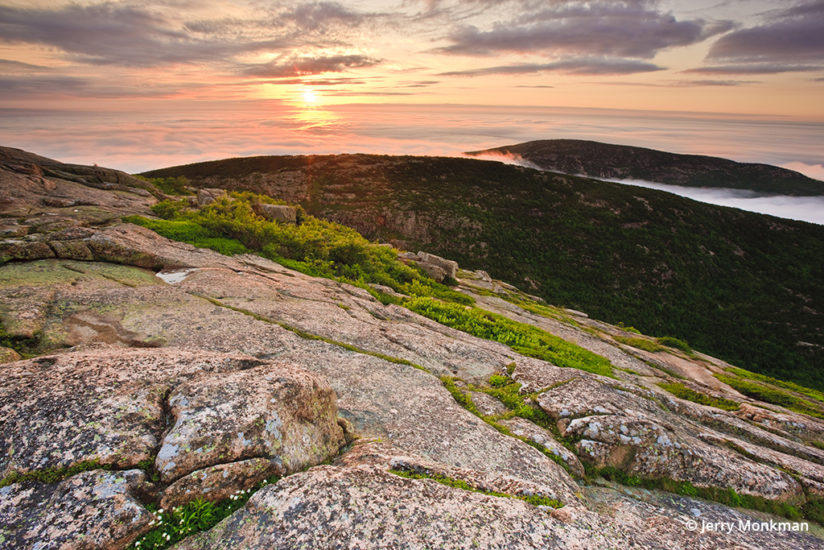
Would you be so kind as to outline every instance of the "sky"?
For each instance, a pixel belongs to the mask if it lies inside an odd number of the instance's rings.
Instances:
[[[511,127],[531,112],[557,118],[576,111],[615,120],[630,112],[632,120],[658,120],[659,135],[605,135],[604,141],[650,146],[659,143],[706,154],[737,148],[743,161],[761,158],[746,151],[747,134],[771,123],[800,130],[786,135],[790,142],[803,140],[806,148],[824,148],[824,0],[567,1],[563,0],[360,0],[308,2],[201,0],[116,1],[0,0],[0,143],[75,162],[95,162],[133,171],[183,162],[248,154],[350,152],[357,146],[383,152],[434,153],[506,144],[493,139],[557,137],[538,133],[548,128],[529,126],[537,132],[494,132],[507,108]],[[735,143],[712,147],[711,141],[666,140],[666,117],[741,126]],[[776,159],[815,171],[824,159],[805,154]],[[453,133],[432,139],[439,126]]]

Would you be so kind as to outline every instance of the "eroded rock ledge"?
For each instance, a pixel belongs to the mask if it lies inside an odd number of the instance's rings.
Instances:
[[[241,355],[167,349],[151,350],[102,348],[39,358],[3,366],[4,385],[0,390],[0,471],[6,482],[37,477],[38,472],[61,472],[84,465],[101,470],[79,474],[53,486],[30,481],[11,484],[3,490],[2,534],[6,541],[17,541],[22,547],[36,542],[57,547],[95,532],[95,547],[127,543],[145,530],[147,513],[138,500],[159,500],[163,506],[179,506],[197,497],[218,501],[271,475],[286,476],[334,457],[346,441],[337,419],[336,395],[324,379],[305,370]],[[80,515],[75,522],[68,521],[74,508],[97,508],[104,525],[93,525],[97,514]],[[148,482],[143,470],[160,473],[156,483]],[[48,501],[54,501],[58,512],[49,511]],[[44,524],[43,514],[58,514]],[[130,528],[119,527],[127,517]],[[124,472],[104,472],[103,467]]]

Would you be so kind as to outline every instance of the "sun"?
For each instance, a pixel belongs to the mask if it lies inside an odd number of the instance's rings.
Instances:
[[[306,104],[316,104],[318,99],[317,96],[313,90],[305,90],[303,93],[303,99]]]

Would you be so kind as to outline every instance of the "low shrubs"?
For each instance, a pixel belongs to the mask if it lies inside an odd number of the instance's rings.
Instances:
[[[443,324],[482,338],[496,341],[508,345],[515,351],[524,355],[548,361],[558,366],[574,368],[606,376],[614,377],[611,364],[607,359],[531,325],[517,322],[496,314],[474,307],[468,307],[453,303],[447,303],[427,297],[417,297],[405,301],[404,305],[413,311]]]
[[[333,222],[324,221],[308,215],[298,206],[298,224],[286,224],[268,220],[255,213],[254,205],[261,202],[276,203],[280,202],[265,196],[244,192],[222,197],[213,203],[194,210],[189,209],[187,200],[161,201],[152,208],[162,220],[155,220],[137,216],[128,217],[123,220],[149,228],[166,237],[230,255],[248,252],[253,252],[310,275],[337,279],[372,290],[368,284],[384,285],[400,293],[415,296],[430,296],[464,304],[472,303],[471,298],[434,281],[419,270],[399,261],[395,250],[371,243],[354,230]]]

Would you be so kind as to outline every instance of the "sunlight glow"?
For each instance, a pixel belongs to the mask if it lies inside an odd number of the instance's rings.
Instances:
[[[318,98],[314,91],[310,89],[308,89],[303,92],[303,99],[305,103],[309,104],[313,104],[317,103]]]

